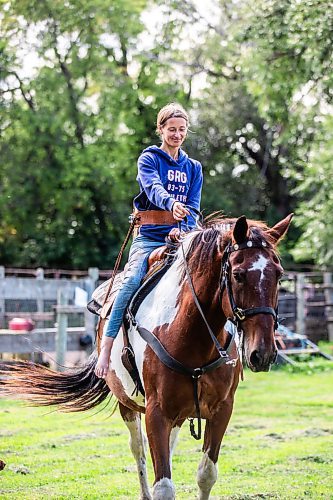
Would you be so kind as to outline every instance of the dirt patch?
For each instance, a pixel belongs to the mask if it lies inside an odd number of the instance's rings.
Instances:
[[[28,467],[21,465],[17,465],[19,466],[12,466],[8,467],[8,469],[16,473],[24,475],[30,474],[32,473],[31,470],[28,469]]]
[[[302,437],[317,437],[328,436],[333,434],[333,430],[332,429],[322,428],[310,428],[308,429],[301,429],[289,434],[289,438]]]
[[[235,424],[231,426],[230,427],[229,431],[241,429],[253,429],[257,430],[258,429],[262,429],[267,428],[263,425],[253,424]]]
[[[307,461],[316,463],[320,463],[327,464],[333,462],[333,458],[326,457],[318,455],[308,455],[310,456],[305,456],[298,459],[300,461]]]
[[[0,430],[0,437],[7,437],[14,436],[15,434],[14,432],[2,430],[1,432]]]
[[[218,497],[224,500],[245,500],[266,499],[279,499],[281,498],[277,495],[272,493],[256,493],[252,494],[246,494],[226,496]]]
[[[276,433],[272,432],[272,433],[267,434],[263,437],[268,438],[278,441],[286,441],[287,439],[288,438],[284,435],[283,435]]]

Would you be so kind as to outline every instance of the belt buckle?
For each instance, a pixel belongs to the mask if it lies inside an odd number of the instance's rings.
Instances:
[[[138,213],[131,213],[128,217],[129,223],[132,224],[134,222],[138,223],[140,220],[140,216],[138,216]]]

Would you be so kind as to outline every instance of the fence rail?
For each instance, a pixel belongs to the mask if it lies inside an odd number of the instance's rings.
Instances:
[[[110,271],[101,271],[96,268],[91,268],[86,271],[74,271],[37,268],[33,270],[0,267],[0,328],[7,329],[9,320],[16,316],[30,318],[36,322],[36,329],[24,337],[31,339],[30,345],[39,345],[44,350],[53,349],[60,335],[57,361],[61,364],[65,353],[78,345],[80,335],[90,335],[93,339],[95,332],[96,317],[86,310],[85,304],[98,284],[110,276]],[[333,285],[332,272],[317,272],[306,273],[287,272],[282,282],[279,297],[279,315],[285,318],[285,324],[298,333],[305,334],[312,340],[316,342],[321,339],[333,340]],[[4,333],[0,334],[0,352],[24,352],[28,345],[26,340],[23,348],[18,346],[25,338],[20,334]],[[67,341],[60,334],[60,330],[68,332]],[[81,293],[81,303],[77,305],[77,300]],[[79,327],[80,334],[71,330]]]
[[[4,353],[27,354],[43,352],[57,352],[57,341],[56,337],[57,333],[57,328],[44,328],[42,329],[35,329],[32,331],[26,331],[16,332],[7,330],[0,330],[0,337],[1,351]],[[80,340],[85,333],[85,327],[73,327],[67,329],[67,336],[66,347],[67,351],[74,351],[83,350],[87,347],[81,344]]]

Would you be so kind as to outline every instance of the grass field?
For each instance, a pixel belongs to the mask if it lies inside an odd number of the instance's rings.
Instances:
[[[212,499],[274,499],[333,498],[333,376],[332,363],[323,361],[313,365],[308,364],[297,374],[284,369],[264,374],[253,374],[248,371],[237,392],[234,412],[220,454],[218,480],[212,491]],[[0,499],[133,499],[138,498],[138,486],[134,461],[129,451],[127,430],[117,413],[110,418],[108,408],[100,413],[70,414],[48,413],[48,409],[26,408],[19,402],[0,400],[0,458],[6,462],[6,468],[0,472]],[[186,422],[181,432],[173,463],[173,478],[176,485],[177,499],[196,499],[196,471],[201,455],[201,444],[190,437]],[[153,479],[151,462],[149,460],[149,480]]]

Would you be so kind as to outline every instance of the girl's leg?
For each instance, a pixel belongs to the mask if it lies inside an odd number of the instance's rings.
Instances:
[[[109,366],[110,355],[114,339],[117,335],[121,327],[123,316],[127,306],[134,294],[138,289],[143,278],[147,270],[147,263],[149,255],[153,249],[162,245],[145,237],[139,236],[133,242],[129,255],[128,268],[123,281],[121,289],[118,294],[113,305],[106,333],[102,337],[101,350],[95,370],[95,374],[101,378],[105,378],[108,372]]]

